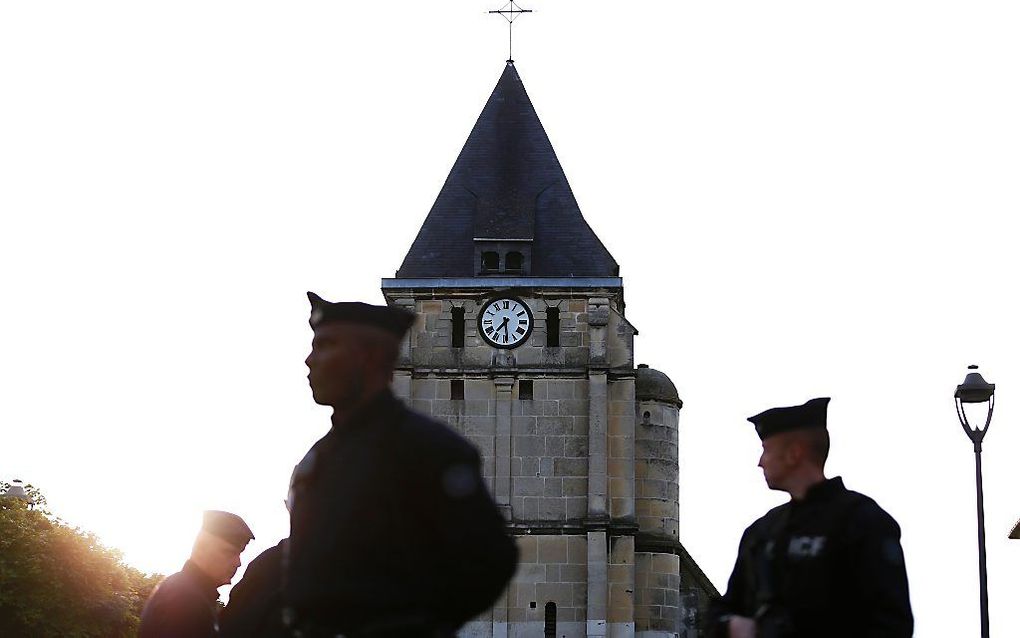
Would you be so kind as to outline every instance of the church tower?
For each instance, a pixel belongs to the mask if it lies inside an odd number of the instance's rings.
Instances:
[[[713,587],[679,542],[678,429],[681,400],[666,374],[634,364],[633,344],[637,331],[625,317],[624,290],[617,263],[584,219],[549,140],[513,63],[509,61],[395,277],[381,281],[387,303],[412,309],[420,317],[405,340],[393,385],[395,393],[417,410],[441,419],[476,444],[483,459],[483,474],[521,549],[521,564],[507,592],[491,611],[467,625],[460,635],[477,637],[696,636],[698,610]]]

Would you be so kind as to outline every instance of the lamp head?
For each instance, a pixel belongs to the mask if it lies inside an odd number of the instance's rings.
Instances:
[[[994,394],[995,388],[995,384],[987,383],[978,371],[977,373],[978,365],[971,365],[967,368],[970,370],[962,384],[958,385],[954,397],[964,404],[983,403],[989,401]]]
[[[14,479],[8,488],[1,496],[14,498],[22,501],[31,507],[36,504],[22,484],[22,481],[18,479]]]

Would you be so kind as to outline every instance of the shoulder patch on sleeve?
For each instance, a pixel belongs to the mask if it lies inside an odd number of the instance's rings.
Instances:
[[[901,545],[897,539],[891,538],[887,538],[882,543],[881,551],[883,559],[888,563],[895,566],[900,566],[904,564],[904,557]]]
[[[443,488],[447,496],[457,499],[470,496],[476,492],[479,487],[474,469],[468,465],[462,464],[454,464],[447,468],[442,475],[442,480]]]

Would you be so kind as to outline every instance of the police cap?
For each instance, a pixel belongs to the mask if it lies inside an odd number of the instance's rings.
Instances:
[[[323,299],[313,292],[307,292],[311,307],[311,312],[309,322],[313,329],[322,324],[332,322],[343,322],[375,326],[393,335],[399,339],[403,337],[416,318],[414,314],[398,307],[386,306],[378,306],[357,302],[330,302]]]
[[[798,406],[772,408],[747,419],[755,426],[757,434],[762,440],[779,433],[801,429],[826,428],[827,408],[830,398],[823,397],[810,400],[803,404]]]
[[[204,511],[202,530],[208,533],[223,539],[239,548],[243,549],[250,540],[254,539],[254,535],[242,518],[235,514],[223,511]]]

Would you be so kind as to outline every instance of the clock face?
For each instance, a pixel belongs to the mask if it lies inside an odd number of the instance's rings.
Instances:
[[[499,297],[488,302],[482,306],[478,316],[478,325],[479,333],[489,344],[499,348],[513,348],[522,344],[531,334],[533,322],[533,317],[529,307],[520,299],[513,297]]]

